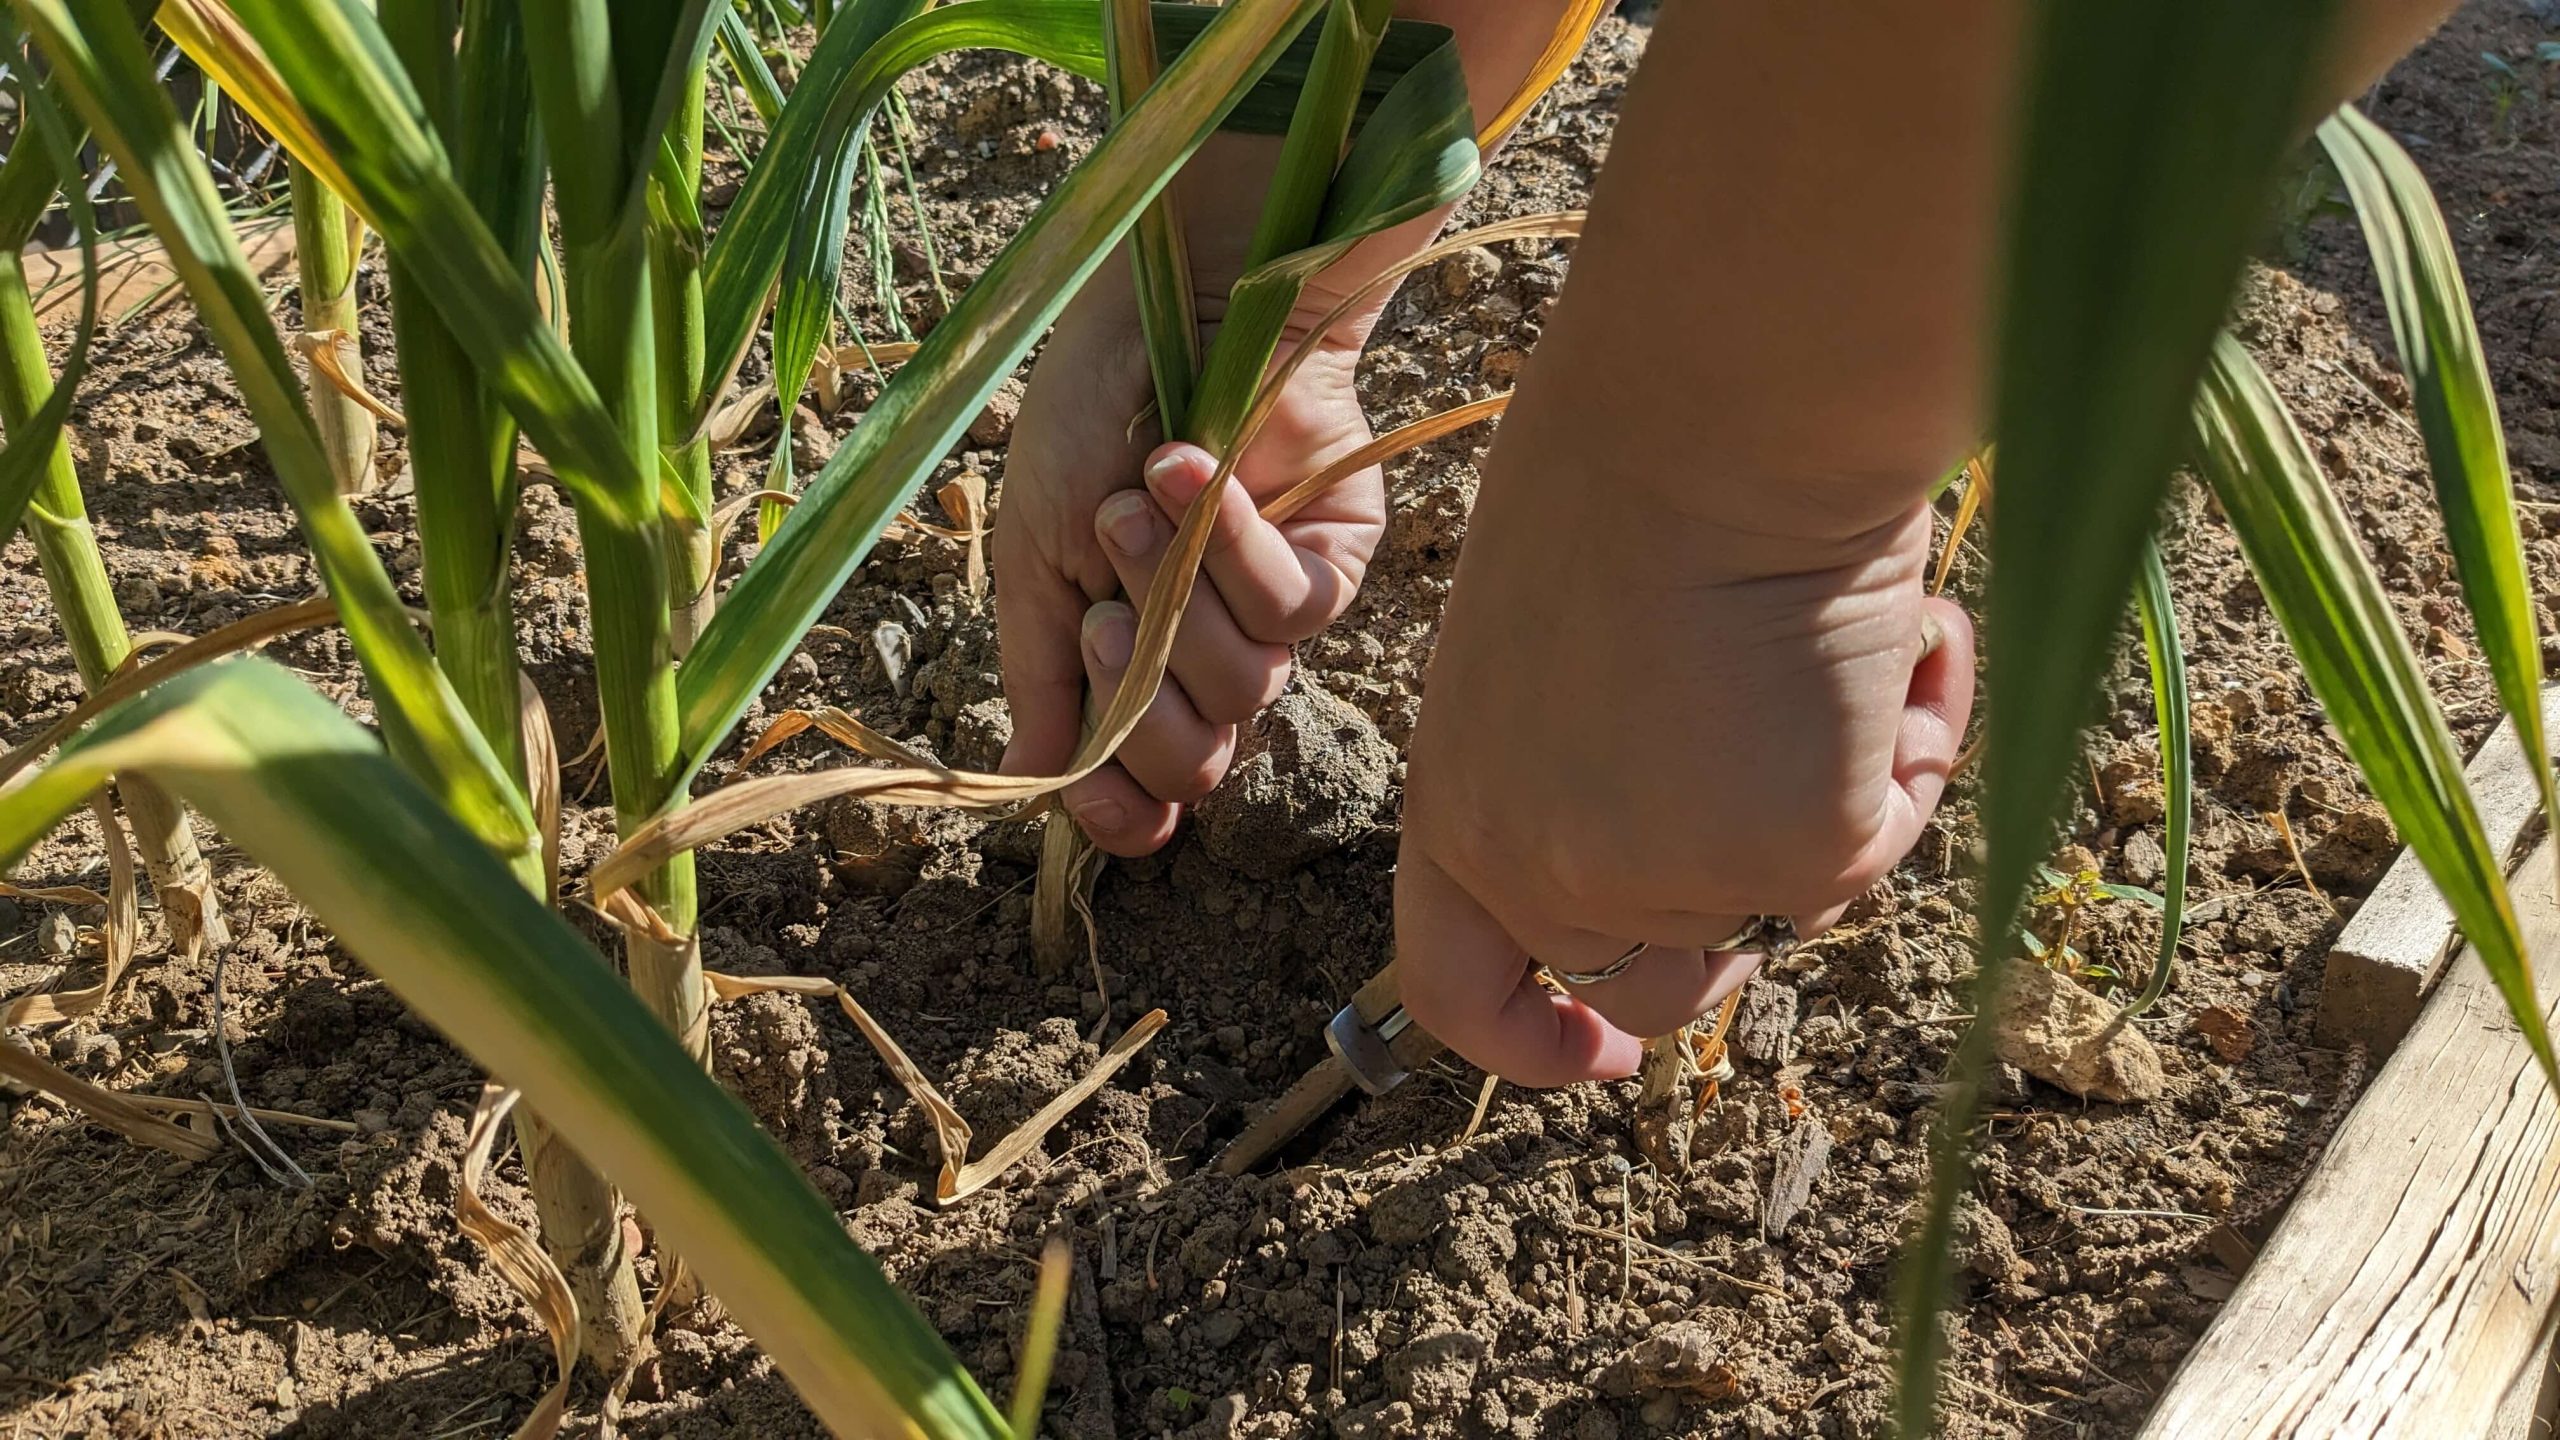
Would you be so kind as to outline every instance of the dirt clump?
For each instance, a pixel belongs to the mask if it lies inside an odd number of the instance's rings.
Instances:
[[[1276,879],[1372,830],[1399,768],[1399,758],[1362,711],[1325,691],[1301,689],[1289,692],[1242,730],[1235,763],[1227,779],[1194,812],[1201,844],[1211,856],[1252,880]]]
[[[2002,1059],[2074,1094],[2115,1103],[2146,1102],[2159,1098],[2166,1084],[2159,1055],[2153,1044],[2100,997],[2042,964],[2014,961],[1993,1017],[1996,1051]]]

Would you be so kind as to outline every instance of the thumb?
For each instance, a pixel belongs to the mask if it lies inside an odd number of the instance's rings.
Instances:
[[[1890,784],[1883,787],[1880,823],[1852,870],[1860,890],[1900,861],[1917,841],[1952,776],[1972,708],[1975,672],[1974,634],[1963,608],[1934,596],[1920,602],[1921,653],[1912,670],[1898,721]]]
[[[1895,747],[1894,781],[1906,795],[1918,820],[1925,821],[1937,805],[1959,754],[1972,708],[1975,676],[1974,634],[1969,618],[1961,607],[1940,597],[1924,600],[1921,619],[1925,646],[1911,676]]]
[[[1407,830],[1396,877],[1396,956],[1402,1002],[1413,1021],[1472,1063],[1521,1085],[1545,1087],[1632,1075],[1641,1063],[1642,1042],[1615,1027],[1582,1002],[1537,985],[1531,958],[1491,915],[1429,856]]]

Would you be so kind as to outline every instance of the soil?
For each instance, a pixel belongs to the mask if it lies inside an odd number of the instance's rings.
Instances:
[[[1061,1091],[1133,1017],[1161,1005],[1173,1025],[1006,1180],[947,1210],[932,1205],[929,1127],[858,1035],[831,1012],[768,994],[717,1011],[714,1060],[992,1393],[1007,1394],[1042,1240],[1071,1236],[1075,1279],[1045,1427],[1054,1436],[1878,1435],[1888,1398],[1888,1284],[1941,1067],[1969,1007],[1972,793],[1960,784],[1909,863],[1747,995],[1736,1076],[1706,1110],[1686,1174],[1646,1166],[1634,1137],[1634,1083],[1538,1093],[1503,1086],[1462,1144],[1481,1076],[1443,1062],[1391,1097],[1344,1106],[1258,1174],[1224,1179],[1204,1162],[1323,1054],[1322,1022],[1387,956],[1399,762],[1489,432],[1476,430],[1398,461],[1392,529],[1354,613],[1301,652],[1300,694],[1196,837],[1102,876],[1097,973],[1038,974],[1025,940],[1035,841],[1019,827],[837,806],[740,836],[703,855],[706,958],[716,969],[824,975],[850,988],[988,1136]],[[331,942],[268,875],[208,835],[235,934],[214,1016],[214,961],[150,958],[101,1014],[26,1039],[94,1082],[175,1095],[220,1094],[217,1023],[251,1103],[351,1122],[353,1133],[277,1127],[312,1187],[286,1190],[239,1154],[192,1165],[126,1144],[40,1099],[0,1099],[0,1419],[21,1436],[343,1436],[500,1434],[527,1412],[552,1373],[541,1332],[451,1218],[456,1169],[478,1073]],[[2097,1104],[2004,1068],[1964,1221],[1968,1293],[1952,1317],[1954,1434],[2126,1434],[2233,1284],[2192,1216],[2255,1216],[2286,1194],[2362,1070],[2310,1038],[2323,952],[2396,845],[2309,698],[2223,526],[2181,485],[2170,554],[2197,692],[2197,908],[2177,989],[2142,1029],[2158,1050],[2158,1098]],[[2538,248],[2560,217],[2560,145],[2526,7],[2481,0],[2368,97],[2371,114],[2414,147],[2451,217],[2501,386],[2539,592],[2559,591],[2560,335]],[[215,350],[184,317],[159,316],[110,336],[76,418],[110,569],[136,627],[199,632],[315,585]],[[2400,381],[2353,223],[2324,213],[2286,227],[2249,283],[2240,319],[2362,529],[2459,735],[2475,744],[2495,720],[2487,673],[2471,652]],[[1004,742],[991,612],[946,541],[886,542],[753,715],[830,702],[957,764],[987,765]],[[912,82],[916,176],[936,252],[893,246],[899,303],[919,327],[979,268],[1097,130],[1091,87],[972,58]],[[1566,252],[1540,241],[1454,262],[1405,286],[1362,373],[1380,428],[1502,388],[1560,286]],[[668,1438],[819,1433],[786,1385],[733,1327],[680,1317],[640,1379],[623,1429]],[[1613,18],[1465,207],[1469,222],[1566,206],[1585,196],[1647,24]],[[2163,867],[2151,702],[2127,652],[2059,866],[2156,887]],[[571,754],[593,732],[576,536],[558,495],[529,488],[517,556],[522,646]],[[22,539],[0,564],[0,734],[21,739],[74,702],[78,687]],[[2158,937],[2152,912],[2121,901],[2084,910],[2073,943],[2092,964],[2139,976]],[[48,906],[0,901],[0,994],[85,979],[38,950]],[[98,840],[84,814],[20,868],[26,884],[103,883]],[[343,638],[323,630],[271,652],[362,716]],[[396,493],[358,505],[396,575],[416,593],[410,505]],[[945,466],[1002,485],[1004,421],[993,415]],[[610,815],[581,807],[565,827],[570,868],[603,853]],[[874,338],[894,329],[857,252],[851,298]],[[848,404],[800,438],[822,449],[872,393],[856,377]],[[530,1216],[512,1158],[491,1184],[499,1209]],[[816,736],[759,765],[843,764]],[[751,450],[724,460],[724,494],[754,483]],[[1983,567],[1968,543],[1955,589],[1975,594]],[[2528,80],[2507,85],[2480,54],[2506,55]],[[374,332],[371,383],[398,393]]]

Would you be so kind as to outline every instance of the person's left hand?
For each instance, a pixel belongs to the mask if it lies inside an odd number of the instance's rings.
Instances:
[[[1039,361],[1017,420],[992,545],[1003,682],[1015,728],[1002,765],[1009,774],[1059,773],[1079,742],[1087,687],[1097,710],[1115,694],[1134,649],[1137,614],[1118,594],[1143,597],[1180,521],[1215,474],[1215,460],[1195,445],[1156,445],[1152,386],[1125,255],[1114,255],[1068,310]],[[1146,715],[1111,764],[1063,792],[1063,804],[1101,850],[1124,856],[1150,853],[1170,839],[1181,806],[1200,799],[1222,779],[1235,751],[1235,727],[1278,697],[1288,680],[1292,644],[1318,633],[1350,604],[1384,528],[1382,473],[1374,466],[1344,479],[1278,525],[1260,518],[1257,507],[1372,438],[1352,383],[1360,349],[1354,336],[1331,335],[1302,366],[1223,490],[1200,577],[1173,646],[1168,674]]]

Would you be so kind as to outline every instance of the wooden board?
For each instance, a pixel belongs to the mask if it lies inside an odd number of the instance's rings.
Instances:
[[[2343,1046],[2362,1042],[2380,1057],[2398,1044],[2419,1012],[2420,1001],[2441,970],[2455,934],[2454,917],[2415,856],[2404,850],[2344,929],[2326,958],[2317,1016],[2317,1031],[2325,1042]],[[2512,723],[2502,723],[2467,766],[2466,775],[2490,843],[2504,855],[2515,847],[2537,810],[2537,789]],[[2560,730],[2560,685],[2544,693],[2546,725]]]
[[[101,243],[97,248],[99,279],[98,315],[103,325],[143,315],[180,296],[183,292],[163,246],[156,238],[141,236]],[[76,322],[81,306],[81,253],[76,243],[52,249],[30,248],[21,259],[40,325]],[[263,280],[289,267],[295,255],[295,233],[288,217],[274,216],[237,221],[234,228],[254,274]]]
[[[2337,1136],[2287,1217],[2173,1380],[2139,1434],[2152,1440],[2213,1440],[2217,1437],[2465,1437],[2494,1435],[2502,1412],[2515,1425],[2517,1392],[2539,1389],[2560,1297],[2560,1110],[2492,984],[2467,950],[2455,962]],[[2553,851],[2548,839],[2515,875],[2514,894],[2548,1017],[2560,1027],[2560,898],[2554,898]]]
[[[2554,1368],[2554,1344],[2560,1340],[2560,1309],[2545,1319],[2544,1334],[2535,1351],[2538,1362],[2523,1369],[2503,1400],[2482,1440],[2552,1440],[2555,1404],[2560,1404],[2560,1368]]]

